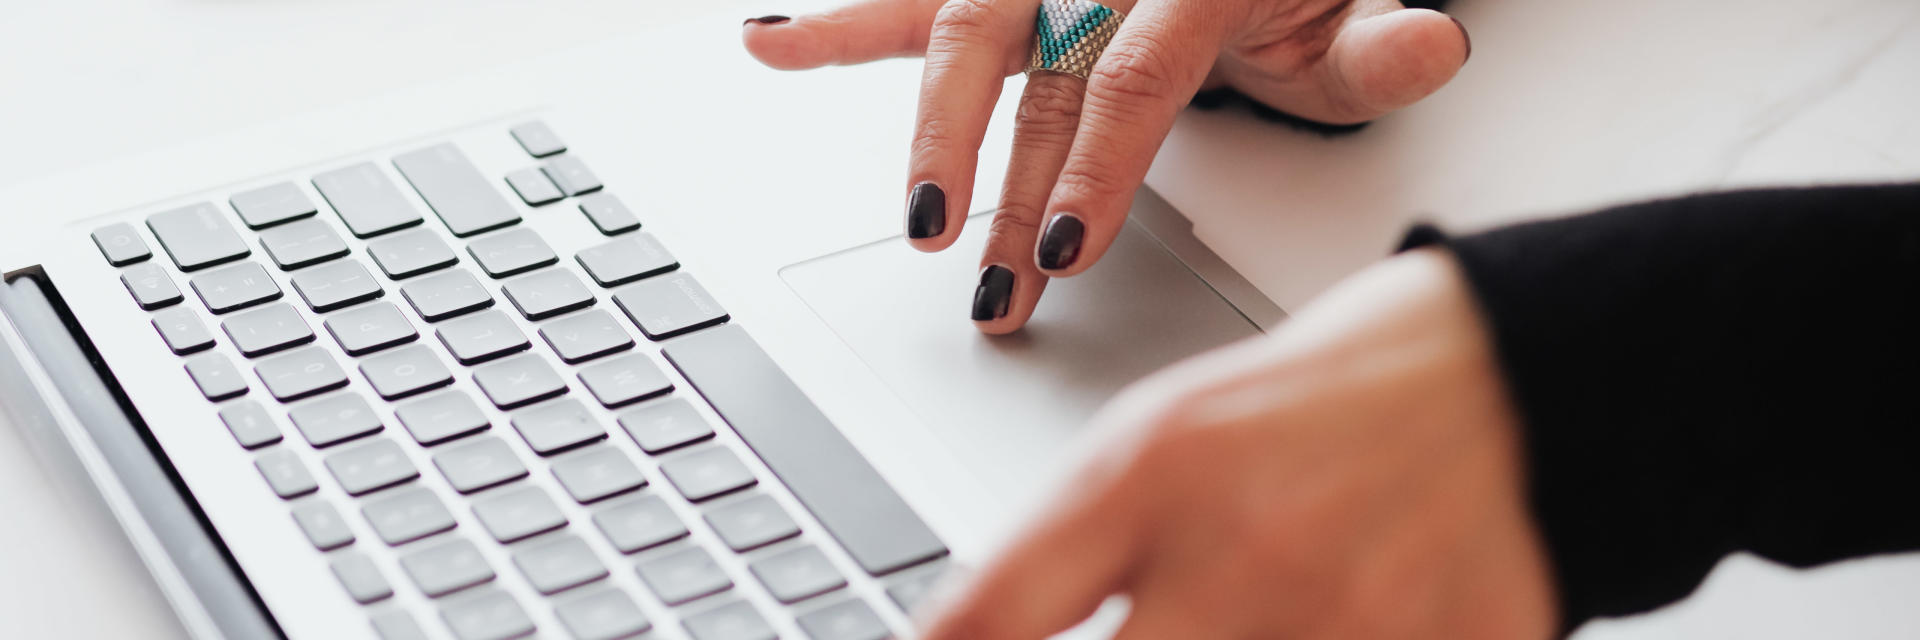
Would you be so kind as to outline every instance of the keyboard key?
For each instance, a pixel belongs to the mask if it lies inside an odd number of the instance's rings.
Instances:
[[[384,290],[367,269],[357,261],[347,260],[313,268],[292,276],[292,286],[314,312],[327,312],[383,296]]]
[[[372,615],[371,621],[379,640],[428,640],[428,637],[415,620],[405,609],[388,609]]]
[[[403,154],[395,158],[394,165],[442,220],[456,237],[465,237],[517,223],[521,218],[484,175],[452,143],[442,143],[434,146]]]
[[[566,517],[539,486],[523,485],[491,493],[473,502],[473,512],[485,529],[499,542],[509,543],[566,526]]]
[[[675,273],[645,280],[616,292],[614,300],[649,339],[658,341],[726,322],[730,317],[691,276],[684,273]]]
[[[455,528],[457,522],[431,490],[416,486],[388,493],[367,503],[362,510],[364,516],[380,538],[389,545],[395,546]]]
[[[631,553],[663,544],[689,535],[689,531],[660,496],[648,495],[635,500],[623,502],[595,514],[593,520],[596,526],[614,547],[625,553]]]
[[[144,261],[151,257],[151,251],[130,223],[116,223],[99,228],[92,232],[91,237],[110,265],[117,267]]]
[[[171,351],[178,355],[185,355],[207,349],[214,345],[214,338],[197,314],[185,307],[176,307],[156,312],[151,322]]]
[[[454,390],[436,393],[401,404],[395,410],[395,415],[416,441],[423,445],[433,445],[487,429],[490,425],[487,417],[466,393]]]
[[[438,326],[435,334],[460,364],[472,365],[530,348],[531,344],[508,316],[498,310],[492,310],[446,322]]]
[[[243,258],[250,254],[250,250],[223,214],[213,204],[204,202],[148,216],[147,225],[179,268],[189,272]]]
[[[666,344],[665,355],[846,550],[865,571],[878,576],[947,554],[942,542],[744,331],[731,325]]]
[[[327,223],[315,217],[279,226],[260,232],[260,244],[277,266],[284,270],[291,270],[348,255],[349,250],[344,241]]]
[[[588,545],[576,537],[565,536],[517,549],[513,554],[513,561],[534,588],[545,596],[605,578],[610,574]]]
[[[428,321],[433,322],[489,307],[495,303],[490,295],[474,276],[464,270],[456,270],[423,278],[403,286],[402,293],[418,314]]]
[[[324,327],[348,355],[357,356],[415,340],[418,335],[412,325],[393,303],[381,302],[333,314],[324,321]]]
[[[562,602],[556,606],[555,613],[563,625],[572,636],[581,640],[614,640],[635,636],[651,630],[652,625],[631,597],[625,592],[616,588],[609,588],[581,597]]]
[[[347,391],[295,406],[289,413],[289,418],[307,441],[315,448],[322,448],[378,432],[383,428],[379,417],[359,394]]]
[[[382,398],[390,400],[401,398],[452,384],[454,377],[433,351],[424,345],[411,345],[363,359],[359,366],[361,373]]]
[[[602,234],[610,236],[635,230],[640,228],[641,223],[622,201],[612,194],[603,192],[581,197],[579,207],[582,212]]]
[[[887,596],[904,612],[912,613],[916,607],[928,597],[941,576],[941,571],[922,571],[886,588]]]
[[[374,163],[364,162],[318,175],[312,180],[315,187],[356,237],[367,238],[421,223],[423,219],[386,175]]]
[[[320,551],[326,551],[350,544],[355,541],[355,536],[349,526],[332,504],[320,499],[314,499],[296,505],[293,511],[295,521],[312,544]]]
[[[317,208],[297,186],[289,181],[235,194],[230,198],[229,203],[248,227],[257,230],[294,220],[310,217],[317,213]]]
[[[464,494],[496,486],[528,476],[529,472],[506,443],[496,437],[486,437],[463,442],[438,451],[433,457],[433,462],[454,489]]]
[[[294,453],[286,448],[275,448],[264,453],[255,460],[256,467],[266,480],[269,486],[276,495],[284,499],[289,499],[317,491],[318,483]]]
[[[650,358],[641,353],[616,358],[583,369],[578,377],[599,402],[608,407],[617,407],[670,392],[674,385]],[[605,349],[609,351],[630,348],[629,338],[626,346],[613,345]],[[562,353],[565,360],[567,352],[560,344],[555,344],[555,350]],[[567,349],[578,349],[570,342],[566,342]],[[582,338],[590,338],[593,334],[581,333]],[[612,322],[610,317],[595,322]],[[622,331],[619,338],[627,339]],[[543,329],[543,335],[547,335],[547,329]],[[558,327],[548,327],[557,331]]]
[[[255,357],[306,344],[314,340],[314,335],[302,317],[290,304],[276,303],[265,307],[230,316],[221,322],[222,330],[238,350],[247,357]]]
[[[813,611],[799,617],[797,622],[812,640],[886,640],[892,636],[891,632],[869,605],[859,599],[852,599]]]
[[[707,551],[698,547],[690,547],[640,563],[637,568],[638,575],[659,598],[668,605],[677,605],[730,589],[732,582]]]
[[[592,292],[572,273],[563,269],[550,269],[517,278],[506,283],[502,289],[504,294],[528,320],[539,320],[590,306],[596,302]]]
[[[346,493],[352,496],[358,496],[419,478],[419,473],[400,446],[388,439],[380,439],[331,453],[324,460],[324,464]]]
[[[331,563],[332,571],[352,598],[361,605],[391,597],[393,593],[391,586],[369,557],[363,554],[350,552],[343,555],[335,556]]]
[[[604,287],[611,287],[675,270],[680,266],[677,260],[650,234],[643,233],[631,237],[614,240],[585,249],[576,255],[576,260],[598,284]]]
[[[553,321],[540,328],[539,332],[542,338],[564,362],[575,364],[608,354],[633,348],[634,341],[612,315],[603,310],[595,309],[574,316]],[[611,384],[611,380],[603,380],[603,384]]]
[[[282,441],[282,434],[261,404],[250,399],[225,405],[219,412],[219,417],[238,443],[245,449],[254,449]]]
[[[517,412],[511,417],[511,424],[535,453],[545,456],[607,438],[606,433],[597,420],[578,400],[567,398]],[[476,381],[481,377],[476,372]]]
[[[345,386],[348,381],[346,375],[328,352],[318,347],[304,347],[283,355],[274,356],[255,365],[255,372],[275,398],[284,402],[288,402]]]
[[[467,248],[469,253],[489,276],[498,279],[558,263],[558,259],[549,245],[531,229],[520,228],[472,241]]]
[[[261,265],[249,262],[207,272],[190,279],[190,285],[207,308],[216,315],[276,300],[283,295],[281,290]]]
[[[571,497],[584,504],[641,488],[647,484],[647,480],[626,454],[615,448],[607,446],[597,447],[553,461],[552,470],[556,478]]]
[[[603,187],[601,181],[584,163],[578,156],[568,155],[554,158],[542,169],[566,195],[577,196],[599,190]]]
[[[448,603],[442,609],[442,616],[458,640],[504,640],[532,635],[536,627],[519,603],[511,595],[494,589],[470,598]]]
[[[657,454],[710,438],[715,434],[705,419],[698,414],[686,400],[676,398],[648,404],[619,414],[618,422],[642,450],[650,454]]]
[[[423,228],[401,232],[369,242],[367,249],[374,262],[388,277],[396,280],[410,277],[453,265],[459,260],[450,247],[434,232]]]
[[[519,197],[529,206],[539,206],[552,203],[566,197],[539,168],[528,168],[509,173],[506,177],[506,181]]]
[[[401,562],[403,569],[414,583],[429,597],[438,597],[493,580],[496,575],[473,542],[463,539],[453,539],[402,555]]]
[[[691,501],[698,502],[753,486],[758,482],[752,473],[731,450],[716,446],[674,458],[663,463],[660,468],[662,472],[684,497]]]
[[[219,353],[209,353],[194,357],[186,362],[185,368],[190,377],[206,398],[215,402],[242,395],[248,390],[248,385],[229,358]]]
[[[704,518],[728,547],[737,552],[746,551],[799,535],[799,527],[778,503],[771,496],[759,495],[707,512]]]
[[[683,623],[693,640],[775,640],[778,636],[762,615],[747,601],[734,601],[726,605],[685,618]]]
[[[157,309],[179,303],[184,297],[162,267],[151,263],[144,263],[133,266],[123,271],[120,279],[125,287],[131,294],[140,308],[147,310]]]
[[[473,374],[473,381],[495,405],[502,409],[511,409],[564,394],[567,390],[566,383],[545,360],[536,355],[528,354],[508,358],[476,369]]]
[[[524,123],[511,128],[510,133],[526,152],[532,157],[541,158],[560,153],[566,150],[565,144],[544,122],[535,120]]]
[[[847,583],[822,552],[816,547],[810,545],[793,549],[753,562],[749,566],[750,570],[776,599],[789,604],[843,587]]]

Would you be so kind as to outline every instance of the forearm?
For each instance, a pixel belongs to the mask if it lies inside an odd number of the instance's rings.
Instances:
[[[1920,485],[1920,438],[1911,409],[1920,385],[1920,185],[1728,193],[1636,205],[1579,217],[1515,226],[1444,241],[1458,256],[1495,337],[1499,357],[1526,426],[1531,501],[1558,573],[1563,613],[1569,629],[1589,618],[1645,611],[1685,596],[1724,554],[1743,549],[1799,567],[1873,553],[1920,548],[1920,511],[1902,506]]]

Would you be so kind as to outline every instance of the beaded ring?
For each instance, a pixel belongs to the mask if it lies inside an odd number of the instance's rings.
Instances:
[[[1025,71],[1030,74],[1037,71],[1061,73],[1086,79],[1098,58],[1111,41],[1125,18],[1123,13],[1090,0],[1042,0],[1038,13],[1033,50]]]

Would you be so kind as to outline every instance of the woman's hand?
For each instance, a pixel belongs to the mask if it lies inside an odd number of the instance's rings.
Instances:
[[[1091,462],[1034,526],[963,589],[931,625],[930,640],[1042,638],[1085,619],[1110,594],[1129,595],[1132,609],[1117,638],[1459,638],[1539,640],[1555,632],[1553,588],[1539,535],[1525,505],[1519,428],[1482,325],[1450,254],[1423,249],[1390,260],[1355,276],[1288,321],[1277,333],[1188,361],[1142,382],[1108,406],[1096,422],[1120,438]]]
[[[1017,116],[1013,153],[982,267],[972,318],[986,333],[1009,333],[1027,322],[1049,277],[1076,275],[1095,263],[1119,232],[1136,190],[1180,109],[1204,86],[1230,86],[1277,109],[1324,123],[1362,122],[1415,102],[1443,86],[1467,59],[1469,43],[1458,23],[1434,11],[1404,9],[1398,0],[1106,0],[1102,3],[1128,15],[1088,79],[1042,72],[1029,79]],[[796,18],[749,20],[744,35],[748,50],[771,67],[797,69],[925,54],[926,62],[909,170],[907,234],[916,248],[934,252],[953,244],[970,208],[978,151],[1005,77],[1021,71],[1030,53],[1039,0],[865,0],[839,10]]]

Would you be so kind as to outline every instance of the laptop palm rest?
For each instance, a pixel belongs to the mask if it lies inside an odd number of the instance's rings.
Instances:
[[[896,237],[787,267],[780,275],[835,332],[999,498],[1023,506],[1066,470],[1062,454],[1093,412],[1122,387],[1184,357],[1260,333],[1258,329],[1137,223],[1130,222],[1100,264],[1078,277],[1052,280],[1028,328],[1011,336],[989,337],[975,330],[968,316],[991,214],[974,215],[955,246],[939,254],[922,254]]]

